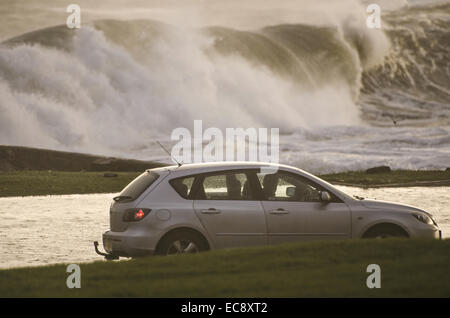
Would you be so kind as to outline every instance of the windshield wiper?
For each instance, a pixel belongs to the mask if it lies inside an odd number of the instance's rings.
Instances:
[[[364,200],[364,198],[356,195],[353,196],[353,197],[359,200]]]
[[[131,201],[133,198],[130,196],[116,196],[118,197],[114,197],[113,200],[116,202],[127,201]]]

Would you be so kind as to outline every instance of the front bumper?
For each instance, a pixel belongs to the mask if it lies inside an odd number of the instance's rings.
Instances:
[[[408,231],[411,238],[423,238],[438,239],[442,239],[442,232],[437,225],[427,225],[419,223],[415,223],[415,224],[408,227]]]

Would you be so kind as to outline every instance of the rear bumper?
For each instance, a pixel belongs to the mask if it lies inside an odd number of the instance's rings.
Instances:
[[[106,252],[115,256],[130,257],[153,255],[154,253],[156,244],[152,244],[151,240],[148,236],[132,235],[126,232],[116,232],[108,231],[103,234],[103,246]]]

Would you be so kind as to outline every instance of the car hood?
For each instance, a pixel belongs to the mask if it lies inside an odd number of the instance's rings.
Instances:
[[[367,208],[372,209],[394,210],[400,212],[404,211],[405,212],[426,212],[421,209],[418,208],[413,206],[395,203],[386,201],[370,200],[361,200],[360,203]]]

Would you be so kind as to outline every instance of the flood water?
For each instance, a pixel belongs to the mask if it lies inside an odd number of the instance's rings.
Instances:
[[[0,253],[1,257],[0,268],[41,265],[59,263],[77,263],[103,259],[94,252],[93,241],[101,241],[102,233],[109,228],[109,206],[114,194],[89,194],[85,195],[37,196],[0,198]]]
[[[94,252],[93,241],[98,240],[101,244],[101,234],[109,228],[109,205],[115,194],[89,194],[87,195],[70,195],[0,198],[0,268],[32,266],[61,263],[78,263],[103,259]],[[387,200],[416,206],[432,213],[442,230],[444,238],[450,236],[450,193],[448,187],[396,188],[366,189],[339,186],[344,192],[372,199]]]

